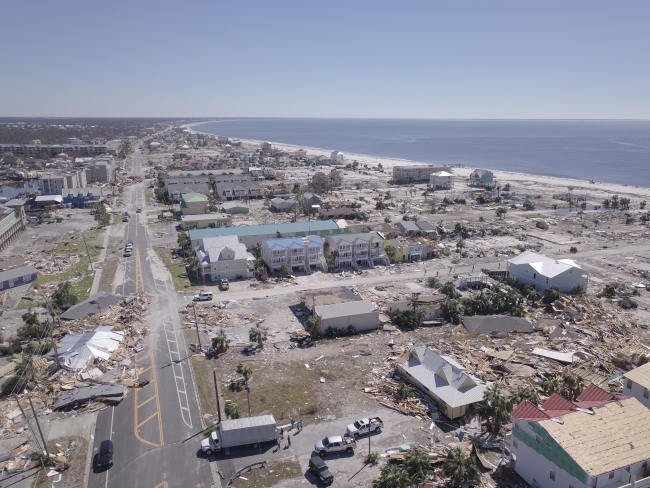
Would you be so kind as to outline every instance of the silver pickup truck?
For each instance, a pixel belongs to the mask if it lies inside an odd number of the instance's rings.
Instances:
[[[351,454],[356,446],[356,442],[354,438],[343,437],[339,436],[329,436],[315,443],[314,450],[316,452],[322,457],[327,453],[340,452],[344,451],[349,454]]]

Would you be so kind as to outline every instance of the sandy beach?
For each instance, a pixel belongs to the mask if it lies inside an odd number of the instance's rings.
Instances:
[[[508,183],[522,185],[532,194],[539,192],[546,193],[550,192],[557,193],[568,192],[567,187],[572,187],[574,193],[590,195],[589,201],[598,204],[613,195],[626,195],[633,198],[644,199],[650,198],[650,187],[634,186],[603,182],[590,183],[590,181],[522,173],[493,170],[488,167],[480,167],[493,171],[501,187]],[[375,167],[381,164],[386,174],[390,175],[394,166],[401,166],[419,164],[428,164],[418,161],[395,158],[379,157],[360,154],[345,153],[347,162],[358,161],[361,167],[366,164],[370,167]],[[334,149],[327,149],[299,146],[268,141],[276,148],[288,152],[293,152],[299,149],[303,149],[307,151],[308,156],[329,156]],[[454,167],[453,172],[457,179],[465,180],[475,168],[471,167]],[[245,145],[258,147],[262,141],[243,139],[238,139]],[[190,131],[214,135],[194,128],[198,126],[187,125]]]

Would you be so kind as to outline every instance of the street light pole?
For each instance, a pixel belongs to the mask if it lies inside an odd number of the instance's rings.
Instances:
[[[198,343],[198,347],[200,351],[201,348],[201,343],[199,331],[198,326],[198,320],[196,315],[195,304],[193,301],[192,306],[193,304],[193,309],[195,322],[197,337]]]

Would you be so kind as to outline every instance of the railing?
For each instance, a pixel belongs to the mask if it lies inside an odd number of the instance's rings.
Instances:
[[[236,471],[227,482],[226,486],[230,486],[233,480],[237,478],[244,472],[249,472],[254,468],[262,468],[266,466],[266,461],[260,461],[262,462],[257,462],[250,465],[244,467]]]

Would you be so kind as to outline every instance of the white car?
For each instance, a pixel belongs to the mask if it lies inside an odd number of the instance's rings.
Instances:
[[[201,291],[201,292],[195,295],[193,300],[196,301],[211,301],[213,298],[213,293],[209,291]]]

